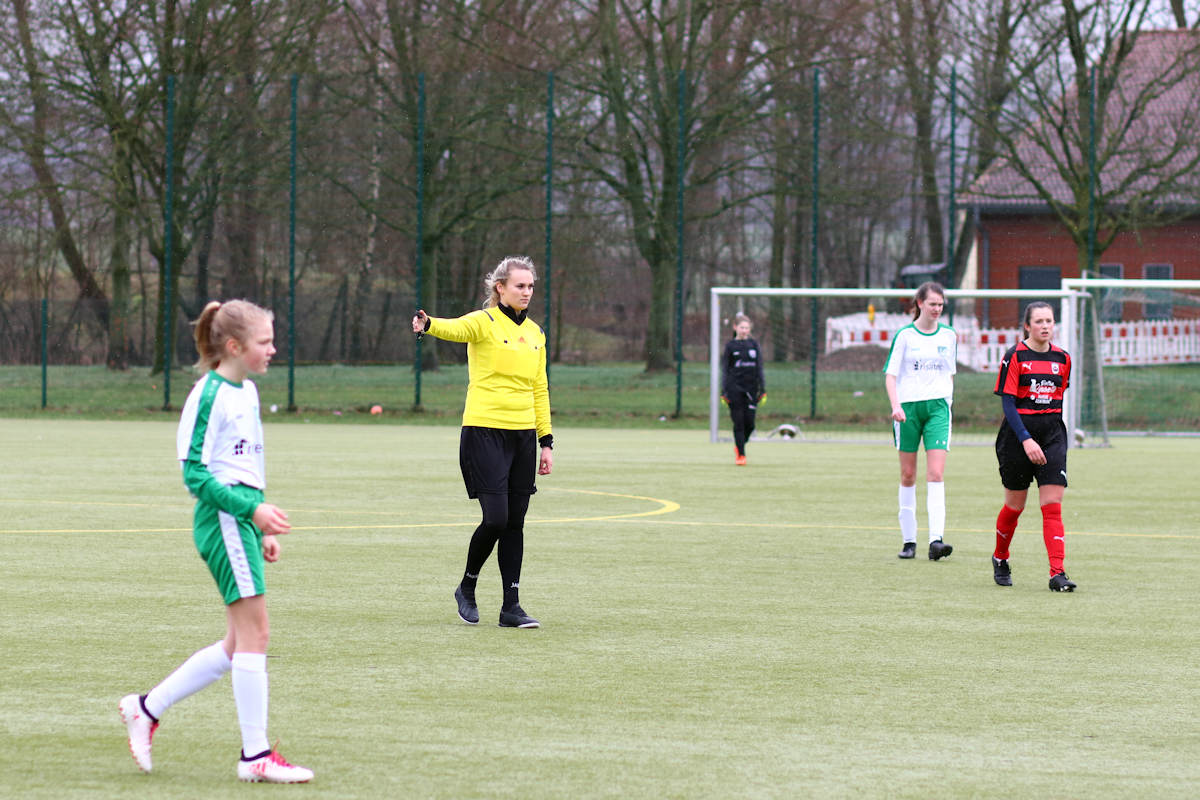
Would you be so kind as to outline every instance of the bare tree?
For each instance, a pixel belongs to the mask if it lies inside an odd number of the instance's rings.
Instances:
[[[79,287],[81,297],[94,302],[96,313],[105,328],[110,322],[108,296],[84,258],[73,232],[64,197],[63,187],[51,165],[52,150],[57,147],[49,121],[53,114],[53,98],[45,68],[44,57],[34,42],[27,0],[12,0],[17,30],[16,54],[26,79],[30,112],[28,123],[24,125],[6,109],[1,111],[6,125],[18,138],[36,179],[38,190],[47,204],[54,226],[56,243],[72,276]]]
[[[1089,231],[1095,231],[1095,254],[1102,253],[1120,233],[1191,214],[1200,195],[1195,175],[1200,163],[1200,150],[1194,138],[1200,105],[1200,34],[1147,30],[1153,5],[1149,0],[1083,6],[1064,0],[1059,14],[1044,13],[1035,20],[1030,40],[1012,68],[1023,80],[1013,82],[1011,100],[996,113],[994,124],[979,110],[995,110],[976,101],[969,105],[977,123],[994,137],[1003,159],[972,187],[978,200],[1034,200],[1048,207],[1077,244],[1080,271],[1087,267]],[[1093,189],[1091,158],[1093,147],[1095,184]],[[1094,138],[1090,121],[1094,102]]]
[[[578,165],[613,192],[625,207],[636,249],[650,271],[650,300],[644,354],[647,370],[668,368],[672,363],[671,315],[678,248],[676,217],[679,177],[684,175],[689,191],[698,192],[743,168],[746,156],[725,160],[705,158],[705,149],[719,147],[745,132],[759,117],[770,92],[759,71],[765,56],[755,40],[755,24],[761,10],[758,3],[738,2],[728,4],[605,0],[581,13],[580,47],[595,47],[596,69],[577,78],[575,89],[595,98],[598,112],[582,143],[586,157]],[[725,203],[743,202],[744,197],[724,198]],[[686,124],[680,139],[680,108]]]
[[[1177,27],[1181,29],[1186,29],[1189,27],[1186,16],[1184,0],[1170,0],[1170,7]],[[1198,14],[1196,20],[1191,27],[1200,27],[1200,14]]]

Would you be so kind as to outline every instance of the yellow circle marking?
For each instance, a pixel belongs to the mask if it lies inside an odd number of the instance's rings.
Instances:
[[[659,504],[659,507],[648,511],[590,517],[570,518],[560,518],[540,520],[529,520],[530,522],[547,523],[602,521],[622,519],[641,518],[676,512],[681,508],[680,504],[673,501],[646,496],[589,490],[550,488],[550,492],[564,492],[647,501]]]
[[[547,491],[565,492],[645,501],[658,504],[657,508],[646,511],[588,517],[561,518],[526,520],[531,524],[604,521],[641,518],[675,512],[680,509],[680,504],[673,501],[645,496],[589,490],[580,490],[553,488]],[[294,526],[291,531],[333,530],[417,529],[477,524],[474,518],[443,522],[391,524]],[[0,530],[0,534],[29,533],[140,533],[163,532],[189,532],[192,528],[142,528],[138,529],[46,529]],[[85,501],[76,503],[61,501],[41,501],[47,504],[93,505],[137,507],[153,507],[152,503],[106,503]],[[387,514],[395,516],[395,512],[320,510],[294,511],[290,513],[333,513],[341,515],[362,514]]]

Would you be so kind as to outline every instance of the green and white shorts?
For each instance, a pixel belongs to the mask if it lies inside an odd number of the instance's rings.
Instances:
[[[893,421],[894,442],[900,452],[917,453],[923,438],[926,450],[949,450],[951,436],[952,420],[950,404],[946,398],[934,399],[901,403],[906,419],[903,423]]]
[[[252,521],[240,519],[205,502],[197,501],[194,511],[194,539],[196,547],[217,584],[226,605],[243,598],[265,594],[263,533]],[[263,500],[263,491],[244,485],[236,485],[229,488],[246,498],[252,498],[259,502]]]

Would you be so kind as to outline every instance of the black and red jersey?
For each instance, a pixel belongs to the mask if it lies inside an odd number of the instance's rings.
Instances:
[[[1020,414],[1062,414],[1064,391],[1068,388],[1071,363],[1069,354],[1064,350],[1052,344],[1045,353],[1030,349],[1022,340],[1008,350],[1002,359],[994,393],[998,395],[1011,395]]]

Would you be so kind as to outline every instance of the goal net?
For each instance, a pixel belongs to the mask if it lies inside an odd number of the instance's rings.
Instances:
[[[1077,291],[1081,336],[1073,357],[1079,367],[1068,395],[1077,426],[1091,441],[1126,435],[1200,435],[1200,300],[1200,280],[1127,280],[1114,278],[1064,279],[1062,288]]]
[[[721,356],[738,312],[748,315],[754,327],[752,334],[764,352],[767,399],[758,409],[754,440],[805,441],[892,442],[892,427],[882,371],[894,334],[911,320],[912,289],[714,287],[710,289],[710,380],[709,415],[710,441],[732,440],[730,417],[721,403]],[[954,328],[958,336],[958,364],[953,405],[954,442],[958,444],[991,444],[1002,416],[1000,403],[993,393],[998,367],[1004,352],[1021,338],[1020,317],[1025,305],[1036,300],[1048,301],[1056,308],[1056,342],[1075,357],[1079,335],[1080,302],[1089,296],[1071,289],[1041,290],[947,290],[943,322]],[[1079,406],[1064,411],[1069,430],[1074,431]],[[1074,376],[1068,400],[1077,386]]]

